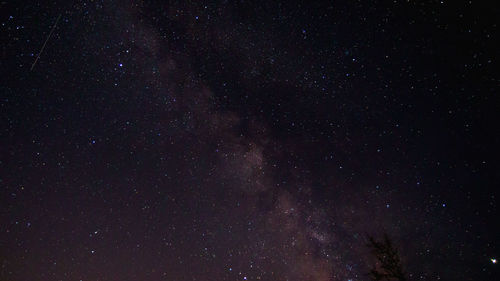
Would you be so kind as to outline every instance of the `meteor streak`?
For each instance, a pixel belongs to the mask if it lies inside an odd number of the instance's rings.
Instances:
[[[43,45],[34,62],[31,67],[30,71],[32,71],[37,62],[41,55],[47,43],[56,27],[59,20],[61,16],[61,14],[59,14],[58,18],[57,18],[55,23],[46,39]]]

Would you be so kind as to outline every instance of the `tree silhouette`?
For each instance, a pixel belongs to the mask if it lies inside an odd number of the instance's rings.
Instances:
[[[406,281],[405,273],[404,273],[399,256],[397,249],[394,247],[392,241],[385,233],[383,239],[380,241],[375,240],[373,237],[369,236],[368,239],[368,246],[373,254],[377,260],[377,264],[371,269],[369,275],[372,280],[385,280],[389,281],[393,280],[402,281]]]

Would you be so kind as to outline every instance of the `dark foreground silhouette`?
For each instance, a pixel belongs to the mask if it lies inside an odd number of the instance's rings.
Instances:
[[[393,243],[386,233],[383,238],[383,239],[379,241],[369,235],[368,240],[368,246],[375,257],[377,261],[375,266],[371,269],[369,275],[372,280],[382,280],[393,281],[391,280],[406,281],[407,279],[403,270],[398,252]]]

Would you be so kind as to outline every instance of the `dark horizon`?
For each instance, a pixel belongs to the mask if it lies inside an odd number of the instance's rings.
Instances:
[[[378,239],[386,232],[397,247],[407,280],[498,280],[498,166],[499,124],[498,7],[474,1],[270,1],[73,1],[10,1],[1,3],[0,194],[0,281],[97,280],[235,280],[346,281],[366,280],[375,260],[367,246],[367,235]]]

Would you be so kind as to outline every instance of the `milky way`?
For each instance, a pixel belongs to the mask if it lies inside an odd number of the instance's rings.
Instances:
[[[367,280],[370,267],[376,264],[366,245],[368,236],[380,237],[385,232],[395,241],[409,280],[494,280],[499,268],[492,262],[498,255],[496,219],[497,160],[492,156],[498,149],[498,103],[490,101],[498,89],[498,76],[493,70],[496,59],[492,41],[496,31],[493,9],[472,4],[455,5],[436,1],[389,3],[342,1],[318,1],[314,3],[259,1],[217,2],[70,1],[55,3],[2,3],[2,74],[0,170],[0,280]]]

